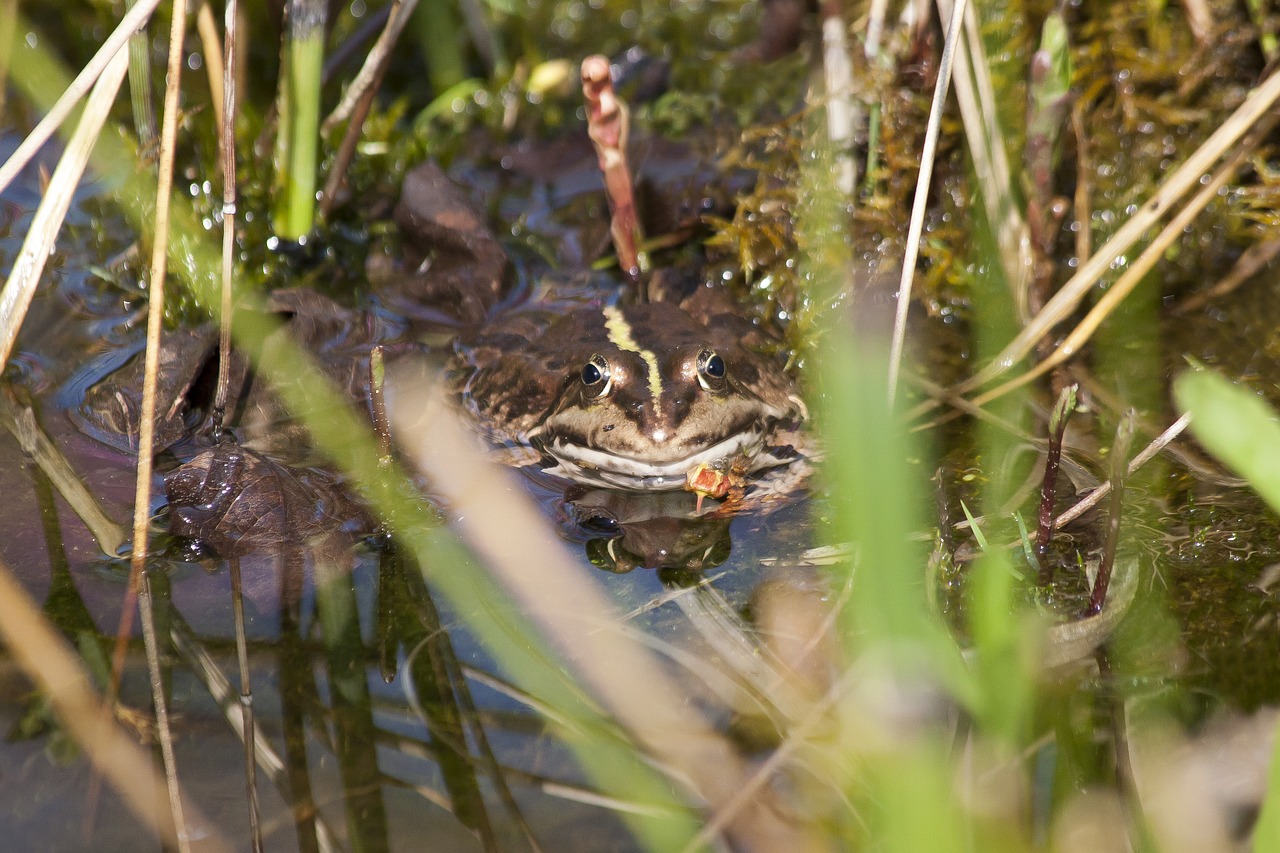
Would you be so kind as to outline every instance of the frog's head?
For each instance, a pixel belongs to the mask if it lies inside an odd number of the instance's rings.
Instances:
[[[546,419],[529,437],[560,464],[553,472],[583,483],[630,489],[672,489],[682,487],[691,467],[742,458],[748,471],[775,463],[762,449],[775,423],[804,417],[804,407],[779,368],[734,346],[723,352],[712,347],[705,331],[683,320],[683,311],[662,303],[625,308],[610,307],[603,310],[608,342],[600,342],[580,363],[567,368],[560,395]]]

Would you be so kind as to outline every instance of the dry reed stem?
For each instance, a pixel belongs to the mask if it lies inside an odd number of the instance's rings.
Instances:
[[[23,450],[47,476],[57,491],[93,534],[101,550],[108,555],[116,555],[126,539],[126,533],[123,527],[109,518],[59,449],[47,436],[36,421],[33,410],[28,407],[16,409],[0,397],[0,414],[6,427],[18,441]]]
[[[0,192],[4,191],[20,171],[38,151],[73,110],[75,106],[119,53],[128,54],[123,48],[130,37],[142,27],[161,0],[140,0],[137,4],[125,14],[120,23],[49,111],[0,168]]]
[[[219,45],[219,40],[215,18],[208,0],[202,0],[196,15],[197,30],[204,56],[206,73],[211,95],[210,100],[214,115],[214,126],[220,128],[224,127],[224,71],[223,52]],[[229,7],[234,5],[234,0],[230,0]],[[219,146],[223,142],[219,136]]]
[[[263,848],[259,802],[256,783],[256,750],[257,730],[254,721],[251,678],[249,665],[244,613],[240,561],[238,557],[233,557],[229,560],[230,568],[235,639],[240,682],[239,693],[239,704],[241,715],[241,732],[243,740],[245,782],[248,801],[251,843],[254,853],[262,853]]]
[[[868,61],[868,65],[873,67],[879,55],[881,40],[884,28],[884,22],[887,11],[888,0],[872,0],[870,7],[865,37],[864,54]]]
[[[943,48],[921,156],[920,171],[917,182],[904,254],[902,274],[899,286],[889,361],[887,398],[891,407],[895,399],[905,340],[906,325],[912,284],[918,254],[942,115],[952,74],[955,53],[967,0],[957,0],[952,14]]]
[[[322,132],[327,134],[340,123],[352,117],[357,103],[368,90],[377,88],[390,61],[392,51],[419,0],[393,0],[387,20],[381,33],[367,55],[364,64],[345,90],[341,100],[322,124]]]
[[[970,4],[964,11],[965,36],[957,45],[957,69],[953,76],[956,98],[988,221],[995,230],[1000,263],[1017,308],[1017,316],[1026,319],[1033,261],[1031,256],[1029,228],[1013,196],[1013,180],[1003,140],[1005,135],[999,125],[994,85],[991,79],[974,9]],[[949,0],[938,0],[939,11],[948,12],[952,5]]]
[[[1214,28],[1214,21],[1213,14],[1206,0],[1182,0],[1182,4],[1187,15],[1188,25],[1197,43],[1203,47],[1210,43]]]
[[[1231,116],[1171,175],[1159,186],[1148,200],[1117,231],[1059,290],[1042,309],[989,364],[956,387],[958,394],[971,391],[997,378],[1028,354],[1036,342],[1069,316],[1113,263],[1139,240],[1145,231],[1162,218],[1171,206],[1195,186],[1208,169],[1251,128],[1264,117],[1280,97],[1280,73],[1274,73],[1253,90]],[[911,413],[916,417],[934,405],[929,403]]]
[[[45,195],[36,211],[0,297],[0,370],[6,364],[56,238],[66,215],[91,153],[128,69],[128,51],[120,49],[113,56],[110,64],[98,80],[80,122],[56,168]]]
[[[159,649],[155,624],[149,575],[144,573],[141,579],[139,603],[143,633],[145,654],[156,719],[158,740],[160,745],[169,804],[176,830],[179,853],[190,853],[192,837],[188,827],[178,779],[165,692],[165,687],[160,668]]]
[[[981,406],[1044,375],[1070,358],[1084,346],[1105,320],[1141,282],[1174,242],[1182,237],[1186,229],[1234,175],[1260,139],[1260,134],[1251,134],[1249,140],[1226,162],[1218,168],[1213,176],[1161,231],[1098,301],[1085,317],[1047,358],[1025,373],[975,397],[972,402]],[[1270,127],[1275,121],[1267,121],[1265,126]]]
[[[617,631],[618,617],[593,578],[583,572],[547,524],[538,508],[513,481],[514,475],[483,461],[440,387],[423,388],[421,382],[398,382],[390,413],[393,426],[410,458],[429,475],[457,519],[456,529],[544,633],[583,682],[645,751],[687,784],[700,799],[715,810],[731,798],[745,776],[746,765],[731,744],[687,705],[683,691],[671,681],[652,655]],[[754,849],[798,849],[799,829],[784,821],[763,794],[729,829],[737,844]],[[491,518],[503,519],[503,535],[494,535]]]
[[[159,676],[148,581],[143,576],[147,554],[147,535],[149,524],[157,381],[167,259],[170,202],[177,130],[178,102],[186,18],[186,0],[174,0],[173,6],[160,147],[159,171],[150,276],[147,337],[139,428],[138,458],[133,525],[133,541],[128,589],[123,606],[113,661],[113,684],[117,683],[122,668],[124,647],[132,628],[132,614],[140,589],[144,599],[138,603],[141,611],[162,753],[164,759],[170,803],[181,851],[189,850],[190,836],[185,827],[181,794],[178,787],[163,686]]]
[[[222,79],[218,87],[221,94],[219,133],[222,179],[222,238],[218,375],[214,403],[214,430],[222,430],[227,409],[230,380],[230,361],[232,345],[233,289],[237,203],[237,164],[235,130],[237,113],[238,5],[237,0],[227,0],[224,21],[225,36]]]
[[[1270,266],[1280,253],[1280,238],[1273,238],[1251,245],[1242,254],[1227,275],[1205,290],[1193,294],[1174,305],[1170,312],[1173,316],[1180,316],[1202,308],[1210,302],[1232,292]]]
[[[837,173],[836,177],[837,189],[844,199],[849,199],[857,182],[856,166],[852,154],[854,127],[859,115],[853,96],[852,63],[850,58],[846,24],[843,18],[840,0],[825,0],[822,4],[822,41],[824,84],[826,94],[825,105],[828,137],[835,151]]]
[[[47,696],[64,727],[73,737],[97,771],[107,778],[126,804],[146,827],[167,845],[175,845],[177,838],[170,813],[157,807],[156,795],[165,784],[146,752],[114,720],[73,649],[39,611],[37,606],[6,565],[0,562],[0,635],[27,677]],[[201,830],[203,851],[230,851],[230,847],[194,806],[187,805],[191,824]]]

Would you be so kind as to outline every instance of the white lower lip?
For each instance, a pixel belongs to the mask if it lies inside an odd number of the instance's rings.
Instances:
[[[688,471],[700,464],[713,463],[740,453],[753,453],[760,447],[761,433],[754,430],[737,434],[699,452],[673,462],[655,463],[624,457],[569,443],[561,439],[554,441],[546,451],[560,463],[557,473],[579,482],[616,488],[645,489],[657,490],[683,488]]]

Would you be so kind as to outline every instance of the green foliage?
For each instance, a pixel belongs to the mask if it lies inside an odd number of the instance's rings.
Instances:
[[[1185,373],[1174,381],[1174,394],[1179,407],[1192,415],[1191,428],[1201,443],[1235,472],[1246,479],[1276,512],[1280,514],[1280,417],[1267,403],[1251,392],[1231,383],[1212,371],[1200,370]]]

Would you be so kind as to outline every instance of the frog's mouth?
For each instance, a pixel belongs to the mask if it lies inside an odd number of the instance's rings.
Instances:
[[[679,459],[669,460],[641,459],[583,445],[561,436],[547,443],[542,449],[558,463],[546,472],[587,485],[641,491],[675,490],[685,487],[686,474],[697,465],[712,464],[737,456],[749,460],[748,470],[753,471],[779,464],[783,461],[763,452],[765,430],[753,428],[737,432],[727,438]]]

